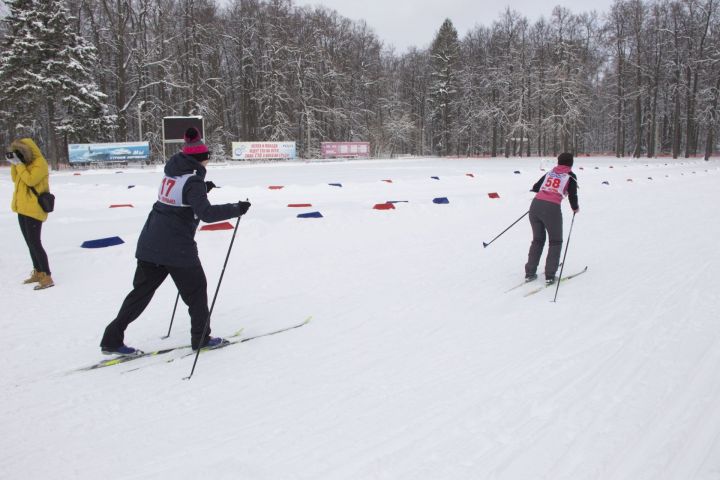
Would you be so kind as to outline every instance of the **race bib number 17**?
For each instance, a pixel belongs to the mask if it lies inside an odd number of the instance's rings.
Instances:
[[[164,177],[161,183],[158,194],[158,201],[164,204],[174,206],[187,206],[182,203],[182,193],[186,182],[192,174],[189,174],[178,177]]]

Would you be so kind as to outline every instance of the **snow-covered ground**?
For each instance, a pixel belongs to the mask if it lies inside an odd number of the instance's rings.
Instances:
[[[526,287],[503,293],[521,280],[531,233],[526,218],[487,248],[482,246],[526,211],[532,198],[529,188],[554,161],[535,159],[386,160],[209,167],[208,178],[223,187],[209,194],[214,204],[250,198],[254,206],[241,222],[215,308],[212,333],[223,336],[243,327],[247,337],[297,323],[312,314],[312,322],[301,328],[201,355],[193,378],[185,382],[193,357],[164,362],[175,353],[87,372],[68,372],[103,359],[97,344],[131,286],[136,240],[157,192],[161,170],[53,172],[50,182],[58,204],[42,232],[56,286],[41,292],[20,283],[32,267],[10,204],[11,185],[7,168],[0,169],[2,372],[0,376],[0,479],[88,478],[147,479],[225,478],[250,480],[319,479],[720,479],[720,161],[576,158],[581,210],[575,220],[564,273],[590,266],[587,273],[560,286],[557,304],[550,289],[525,298]],[[164,341],[177,291],[168,279],[147,310],[127,331],[126,343],[147,350],[188,343],[189,322],[186,310],[179,307],[171,337]],[[232,232],[200,232],[196,235],[213,297]],[[116,235],[125,240],[124,245],[93,250],[79,248],[82,241]],[[408,201],[387,212],[371,208],[386,201]],[[324,219],[297,219],[297,213],[320,210]],[[572,214],[564,201],[566,235]],[[312,203],[312,208],[287,208],[288,203]],[[450,204],[433,204],[435,197],[447,197]],[[107,208],[129,202],[134,208]]]

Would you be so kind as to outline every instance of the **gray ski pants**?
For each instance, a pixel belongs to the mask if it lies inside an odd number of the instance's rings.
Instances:
[[[529,220],[532,228],[533,238],[528,255],[528,260],[525,266],[526,275],[535,274],[540,260],[546,239],[546,231],[549,238],[549,247],[545,265],[545,279],[554,277],[558,268],[563,240],[563,225],[561,205],[542,200],[534,199],[531,204],[529,212]]]

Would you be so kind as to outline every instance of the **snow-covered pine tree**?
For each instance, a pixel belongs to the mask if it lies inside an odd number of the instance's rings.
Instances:
[[[290,116],[293,106],[293,98],[288,92],[288,84],[292,76],[290,61],[292,57],[292,49],[289,44],[287,33],[291,29],[287,24],[289,20],[292,6],[288,0],[272,0],[268,4],[266,12],[267,19],[260,31],[259,82],[253,98],[258,106],[258,122],[262,140],[271,141],[286,141],[294,136],[294,124]]]
[[[70,16],[62,0],[13,0],[8,2],[9,14],[3,20],[6,24],[5,50],[0,60],[0,101],[5,108],[0,119],[4,124],[6,131],[27,134],[28,125],[39,143],[47,145],[46,153],[55,168],[59,158],[66,159],[68,143],[106,140],[115,125],[115,115],[109,115],[105,101],[106,95],[99,90],[93,79],[92,71],[98,64],[94,48],[72,29]]]
[[[208,142],[211,152],[210,157],[210,161],[214,163],[222,163],[228,161],[228,156],[225,149],[226,139],[228,136],[222,127],[217,127],[209,137]]]
[[[457,32],[450,19],[446,19],[443,23],[431,46],[432,81],[430,87],[430,100],[432,105],[433,131],[433,140],[434,148],[440,155],[447,155],[453,152],[453,146],[451,142],[454,136],[455,126],[457,119],[455,114],[456,110],[455,102],[457,98],[460,70],[459,57],[460,52]]]

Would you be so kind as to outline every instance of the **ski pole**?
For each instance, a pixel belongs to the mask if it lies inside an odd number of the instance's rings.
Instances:
[[[555,302],[558,294],[559,288],[561,282],[563,269],[565,264],[565,260],[570,241],[572,230],[574,224],[575,212],[573,212],[573,215],[566,245],[561,265],[560,272],[557,282],[556,290],[553,302]]]
[[[210,320],[218,294],[229,258],[234,242],[240,221],[241,216],[238,216],[231,240],[224,263],[216,289],[209,312],[208,316],[206,320],[201,338],[201,342],[205,338],[209,326]],[[189,381],[193,374],[202,348],[199,347],[196,352],[195,358],[189,376],[183,378]]]
[[[524,217],[528,215],[529,211],[527,211],[519,218],[508,227],[499,234],[489,242],[483,242],[483,244],[484,248],[485,248],[495,241],[495,240],[501,236],[512,227],[517,223]]]
[[[180,293],[178,291],[175,302],[173,310],[169,327],[167,334],[167,335],[164,336],[160,339],[165,339],[169,338],[171,331],[178,303],[180,297]]]

